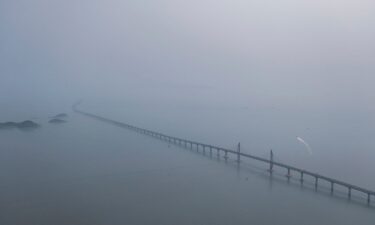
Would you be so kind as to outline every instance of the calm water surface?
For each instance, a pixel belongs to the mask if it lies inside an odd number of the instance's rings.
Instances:
[[[15,130],[0,130],[0,224],[19,225],[63,225],[172,224],[286,224],[341,224],[375,224],[375,208],[366,206],[364,196],[355,193],[351,201],[345,199],[346,191],[340,189],[331,197],[328,186],[323,184],[317,192],[313,189],[313,180],[307,179],[303,186],[293,179],[289,182],[285,179],[283,170],[277,170],[272,178],[266,173],[267,165],[250,161],[243,162],[239,168],[232,158],[227,163],[221,158],[183,149],[116,127],[70,112],[69,122],[61,125],[48,124],[43,116],[37,119],[43,126],[38,130],[26,132]],[[368,137],[374,132],[372,124],[348,114],[342,117],[317,112],[307,117],[281,112],[276,113],[269,110],[237,109],[165,109],[149,108],[136,111],[114,106],[99,108],[87,103],[81,109],[125,122],[173,135],[232,148],[241,140],[243,151],[266,157],[272,147],[277,160],[295,165],[375,190],[375,181],[372,176],[375,166],[374,142]],[[302,145],[295,140],[295,136],[304,137],[312,147],[314,153],[310,156]]]

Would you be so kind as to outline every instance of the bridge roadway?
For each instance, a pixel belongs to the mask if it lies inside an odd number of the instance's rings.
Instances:
[[[212,155],[212,151],[217,151],[218,156],[222,151],[224,154],[224,158],[227,159],[229,154],[234,154],[237,158],[237,162],[240,163],[240,157],[248,158],[263,162],[269,164],[269,172],[272,173],[273,171],[273,167],[276,166],[286,169],[287,171],[286,177],[290,179],[292,171],[299,173],[300,177],[300,182],[303,183],[305,175],[309,175],[315,179],[315,188],[317,189],[319,180],[325,181],[330,184],[330,190],[333,194],[335,185],[339,185],[347,188],[348,192],[348,198],[350,199],[352,194],[352,190],[360,192],[367,196],[367,204],[370,204],[371,196],[375,196],[375,192],[370,190],[335,179],[302,169],[282,163],[274,161],[272,151],[270,159],[268,159],[248,154],[240,152],[240,148],[236,151],[216,146],[206,144],[171,136],[145,129],[134,126],[124,123],[109,119],[89,113],[78,110],[76,106],[79,104],[73,105],[73,111],[80,114],[105,122],[110,123],[117,126],[129,129],[142,134],[157,138],[161,140],[166,141],[170,143],[182,145],[186,148],[190,146],[191,150],[195,146],[198,152],[200,146],[204,151],[208,149]]]

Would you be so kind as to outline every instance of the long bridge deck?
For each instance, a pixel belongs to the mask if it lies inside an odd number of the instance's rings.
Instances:
[[[347,188],[348,192],[348,198],[351,198],[352,190],[360,192],[367,196],[367,204],[370,204],[371,196],[375,196],[375,192],[355,185],[322,175],[292,166],[283,163],[277,162],[273,160],[273,155],[272,151],[269,159],[256,156],[250,154],[242,153],[239,145],[237,151],[216,146],[197,142],[167,135],[157,132],[141,128],[131,125],[113,120],[89,113],[81,111],[76,108],[77,104],[73,106],[73,111],[89,117],[121,127],[146,135],[171,143],[177,144],[182,146],[191,148],[196,147],[197,151],[200,148],[204,150],[208,149],[212,155],[212,151],[217,151],[217,155],[218,153],[223,152],[226,159],[228,158],[228,153],[237,156],[237,162],[240,163],[240,158],[243,157],[248,158],[259,161],[269,164],[269,172],[272,173],[273,171],[273,167],[276,166],[286,169],[286,177],[290,179],[292,171],[296,172],[300,174],[300,182],[303,183],[305,175],[312,176],[315,180],[315,188],[317,188],[320,180],[328,182],[330,185],[330,190],[333,194],[335,185],[339,185]]]

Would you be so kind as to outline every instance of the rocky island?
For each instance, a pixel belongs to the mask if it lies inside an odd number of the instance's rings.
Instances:
[[[8,122],[0,123],[0,129],[7,129],[16,128],[23,129],[38,128],[40,125],[30,120],[25,120],[27,121],[19,122]]]
[[[54,118],[50,120],[49,119],[49,123],[58,124],[62,123],[66,123],[66,121],[62,119],[58,118]]]

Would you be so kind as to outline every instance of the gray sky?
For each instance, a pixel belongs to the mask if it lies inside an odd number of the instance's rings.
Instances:
[[[272,1],[266,0],[192,0],[188,1],[174,0],[112,0],[100,1],[4,0],[0,0],[0,103],[10,106],[35,102],[57,102],[63,98],[67,103],[79,98],[90,99],[100,97],[101,101],[116,100],[144,103],[157,102],[162,105],[177,104],[242,107],[257,106],[274,106],[291,109],[298,107],[309,109],[345,110],[354,108],[370,114],[374,112],[375,56],[375,2],[371,0],[319,0],[311,1],[289,0]]]

